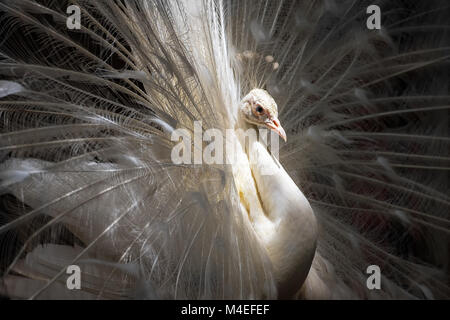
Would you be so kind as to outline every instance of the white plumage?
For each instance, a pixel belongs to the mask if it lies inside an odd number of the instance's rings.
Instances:
[[[2,273],[1,294],[13,298],[148,298],[152,299],[299,298],[448,298],[449,195],[448,182],[448,64],[450,55],[446,1],[404,4],[400,1],[381,2],[383,27],[380,31],[366,29],[366,1],[151,1],[74,1],[81,8],[82,26],[80,30],[66,29],[66,2],[20,0],[0,2],[0,116],[0,192],[2,199],[0,231]],[[170,139],[175,128],[194,132],[194,121],[201,121],[203,129],[236,130],[230,138],[239,142],[236,157],[241,160],[234,164],[174,164],[170,154],[176,143]],[[239,130],[264,126],[287,135],[287,143],[280,142],[280,162],[258,141],[246,146]],[[66,290],[67,265],[78,264],[82,271],[82,291]],[[366,268],[376,263],[382,271],[382,290],[368,290]],[[253,111],[252,93],[268,113],[267,123]],[[273,175],[261,174],[270,168]]]

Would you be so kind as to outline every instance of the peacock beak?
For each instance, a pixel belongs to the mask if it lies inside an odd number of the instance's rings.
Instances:
[[[279,120],[276,118],[272,118],[274,119],[267,120],[265,123],[268,128],[275,132],[286,142],[287,142],[287,137],[285,131],[282,127]]]

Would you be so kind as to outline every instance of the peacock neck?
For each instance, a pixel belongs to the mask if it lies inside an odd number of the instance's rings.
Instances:
[[[247,147],[241,146],[245,151],[251,173],[251,178],[247,178],[247,184],[254,183],[254,188],[244,187],[245,197],[254,201],[259,201],[258,205],[250,206],[249,216],[253,222],[253,227],[267,250],[273,266],[280,298],[291,298],[301,286],[307,277],[316,250],[317,234],[317,222],[309,202],[278,161],[276,161],[268,151],[265,145],[258,141],[253,141]],[[237,123],[239,128],[245,130],[256,127],[240,118]],[[237,134],[240,143],[245,143],[245,138]],[[239,177],[235,176],[242,184],[243,176],[241,172]],[[256,191],[256,195],[249,194]],[[263,214],[265,219],[259,216]],[[261,212],[257,210],[261,207]]]

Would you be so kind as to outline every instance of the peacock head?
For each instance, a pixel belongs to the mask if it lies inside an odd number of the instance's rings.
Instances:
[[[282,127],[278,118],[278,113],[277,104],[269,93],[262,89],[254,88],[242,100],[240,106],[240,112],[246,122],[259,126],[264,126],[275,132],[285,141],[287,141],[286,133]]]

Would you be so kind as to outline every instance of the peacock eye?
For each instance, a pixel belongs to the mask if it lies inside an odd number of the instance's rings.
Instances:
[[[257,113],[261,114],[263,111],[263,107],[259,105],[257,105],[255,110],[256,110]]]

